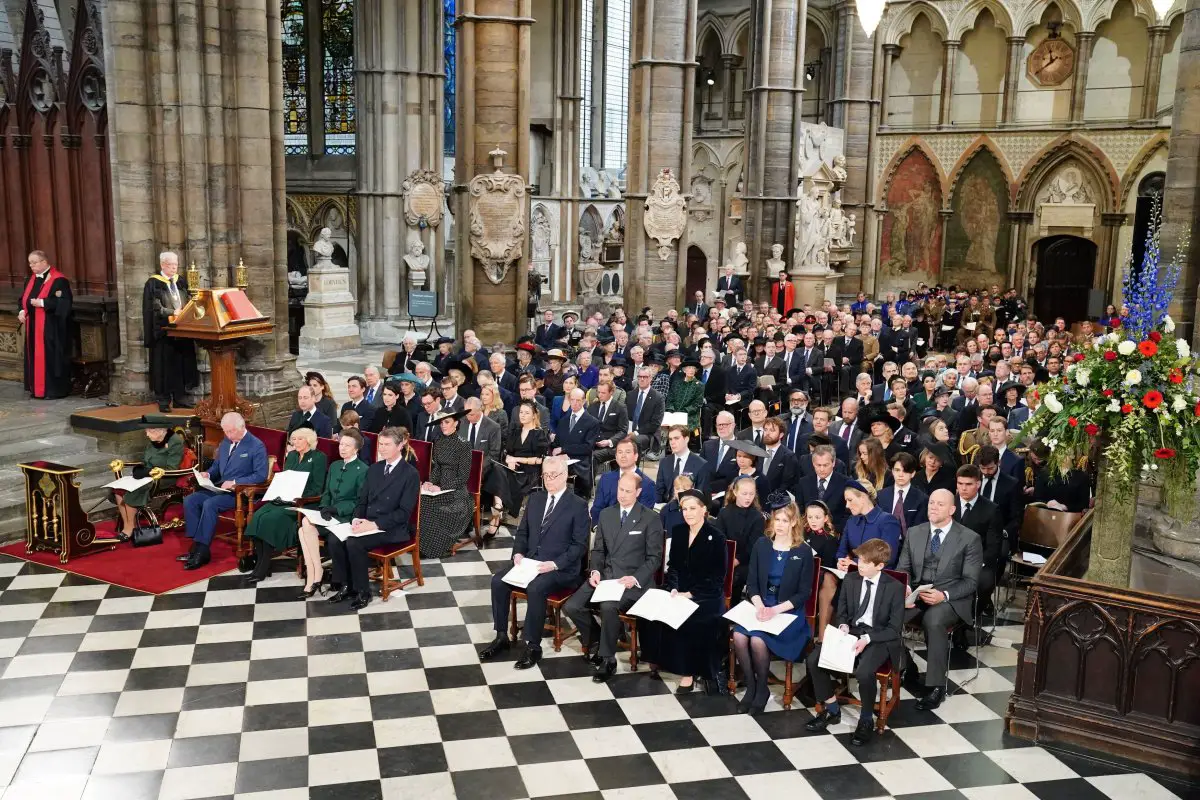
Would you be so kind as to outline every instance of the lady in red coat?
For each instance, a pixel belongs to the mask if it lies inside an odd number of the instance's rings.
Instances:
[[[772,306],[777,309],[781,315],[786,315],[788,311],[794,307],[794,287],[790,281],[788,274],[784,271],[780,271],[778,278],[778,282],[772,286]]]

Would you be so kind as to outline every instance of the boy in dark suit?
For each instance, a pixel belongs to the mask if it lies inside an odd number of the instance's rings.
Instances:
[[[565,458],[552,456],[544,459],[542,476],[545,492],[536,492],[530,496],[515,535],[512,564],[494,574],[491,581],[492,611],[496,636],[480,653],[480,660],[491,660],[509,648],[508,625],[511,593],[515,587],[503,580],[510,570],[526,557],[542,562],[538,575],[524,588],[527,604],[523,630],[526,644],[525,652],[515,663],[516,669],[529,669],[541,659],[541,641],[545,621],[547,596],[560,589],[577,587],[581,582],[581,565],[588,543],[589,521],[586,501],[566,489],[568,471]]]
[[[859,637],[855,672],[861,700],[861,714],[850,743],[856,746],[866,745],[873,733],[873,716],[876,693],[876,673],[889,659],[895,669],[900,669],[905,657],[901,636],[904,622],[905,586],[882,571],[892,555],[890,546],[882,539],[872,538],[862,543],[854,552],[858,559],[858,570],[847,575],[842,585],[834,621],[841,631]],[[806,661],[817,699],[825,698],[822,711],[805,725],[810,732],[819,732],[841,721],[841,712],[834,689],[833,675],[819,667],[822,646],[818,643],[810,653]]]
[[[668,503],[674,498],[674,479],[680,475],[690,475],[693,480],[693,486],[703,492],[707,493],[709,467],[705,459],[691,452],[689,445],[690,433],[686,427],[681,425],[674,425],[669,429],[667,437],[669,450],[660,461],[656,479],[656,500],[660,503]]]
[[[891,459],[893,483],[880,491],[876,501],[878,507],[894,516],[900,521],[902,533],[906,533],[908,528],[927,521],[927,509],[928,495],[917,487],[911,484],[918,468],[916,459],[908,452],[900,452]]]

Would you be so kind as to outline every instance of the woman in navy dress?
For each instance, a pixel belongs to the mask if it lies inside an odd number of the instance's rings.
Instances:
[[[894,569],[899,556],[902,531],[898,520],[889,513],[877,507],[875,503],[876,493],[871,485],[849,480],[844,490],[845,503],[852,516],[846,521],[837,552],[837,569],[845,571],[853,561],[852,553],[864,542],[873,538],[883,539],[892,549],[892,558],[886,568]]]
[[[796,619],[778,635],[757,631],[750,632],[738,625],[734,625],[733,642],[734,650],[746,679],[746,691],[736,709],[740,713],[761,714],[770,696],[768,681],[769,665],[772,655],[788,661],[799,661],[811,634],[805,611],[812,587],[814,563],[812,548],[804,541],[804,521],[790,494],[778,491],[769,499],[771,538],[764,537],[757,542],[751,557],[746,592],[756,609],[759,621],[767,621],[782,613],[796,614]]]

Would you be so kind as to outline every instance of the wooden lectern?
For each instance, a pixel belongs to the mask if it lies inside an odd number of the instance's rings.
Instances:
[[[248,337],[271,333],[274,327],[272,322],[255,308],[244,292],[244,268],[240,263],[237,271],[239,288],[192,289],[192,297],[175,317],[168,330],[170,337],[191,339],[208,352],[211,371],[211,394],[197,404],[195,411],[208,428],[218,426],[222,415],[235,410],[249,420],[255,408],[237,392],[236,350]],[[188,274],[189,287],[198,287],[199,278],[193,265]],[[220,442],[221,436],[205,438]]]
[[[104,550],[114,550],[118,541],[112,537],[97,539],[95,528],[80,505],[78,477],[83,469],[39,460],[19,465],[25,479],[26,511],[26,553],[49,551],[58,554],[60,563],[65,564],[72,558]]]

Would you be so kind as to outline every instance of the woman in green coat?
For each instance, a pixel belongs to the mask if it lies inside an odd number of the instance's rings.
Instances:
[[[297,533],[297,513],[294,506],[279,500],[263,505],[255,511],[246,529],[246,535],[254,541],[256,558],[254,571],[247,581],[251,585],[256,584],[269,576],[271,571],[271,560],[273,553],[296,545],[298,540]],[[289,439],[290,450],[285,459],[283,470],[305,472],[309,474],[302,496],[309,497],[320,495],[324,487],[327,468],[327,457],[316,449],[317,439],[316,432],[310,427],[301,427],[293,431]]]
[[[341,522],[350,521],[370,466],[358,456],[365,439],[357,429],[343,428],[339,439],[339,453],[341,460],[334,462],[329,468],[326,484],[319,506],[323,517]],[[318,528],[306,518],[300,517],[299,538],[306,570],[306,582],[302,599],[311,598],[319,588],[324,595],[323,575]]]
[[[183,459],[185,447],[182,436],[171,432],[166,427],[146,427],[145,433],[149,441],[144,450],[141,464],[134,467],[133,477],[141,479],[148,477],[151,470],[157,468],[172,470],[178,469]],[[124,537],[131,535],[136,525],[136,510],[146,506],[155,485],[153,481],[144,486],[129,492],[114,491],[114,502],[117,508],[121,525],[119,533]],[[143,423],[151,426],[156,423]]]
[[[666,400],[666,412],[686,412],[688,416],[688,429],[696,429],[699,424],[700,411],[704,401],[704,386],[696,377],[700,368],[699,362],[694,359],[687,359],[682,366],[684,377],[683,381],[675,381],[669,390]]]

